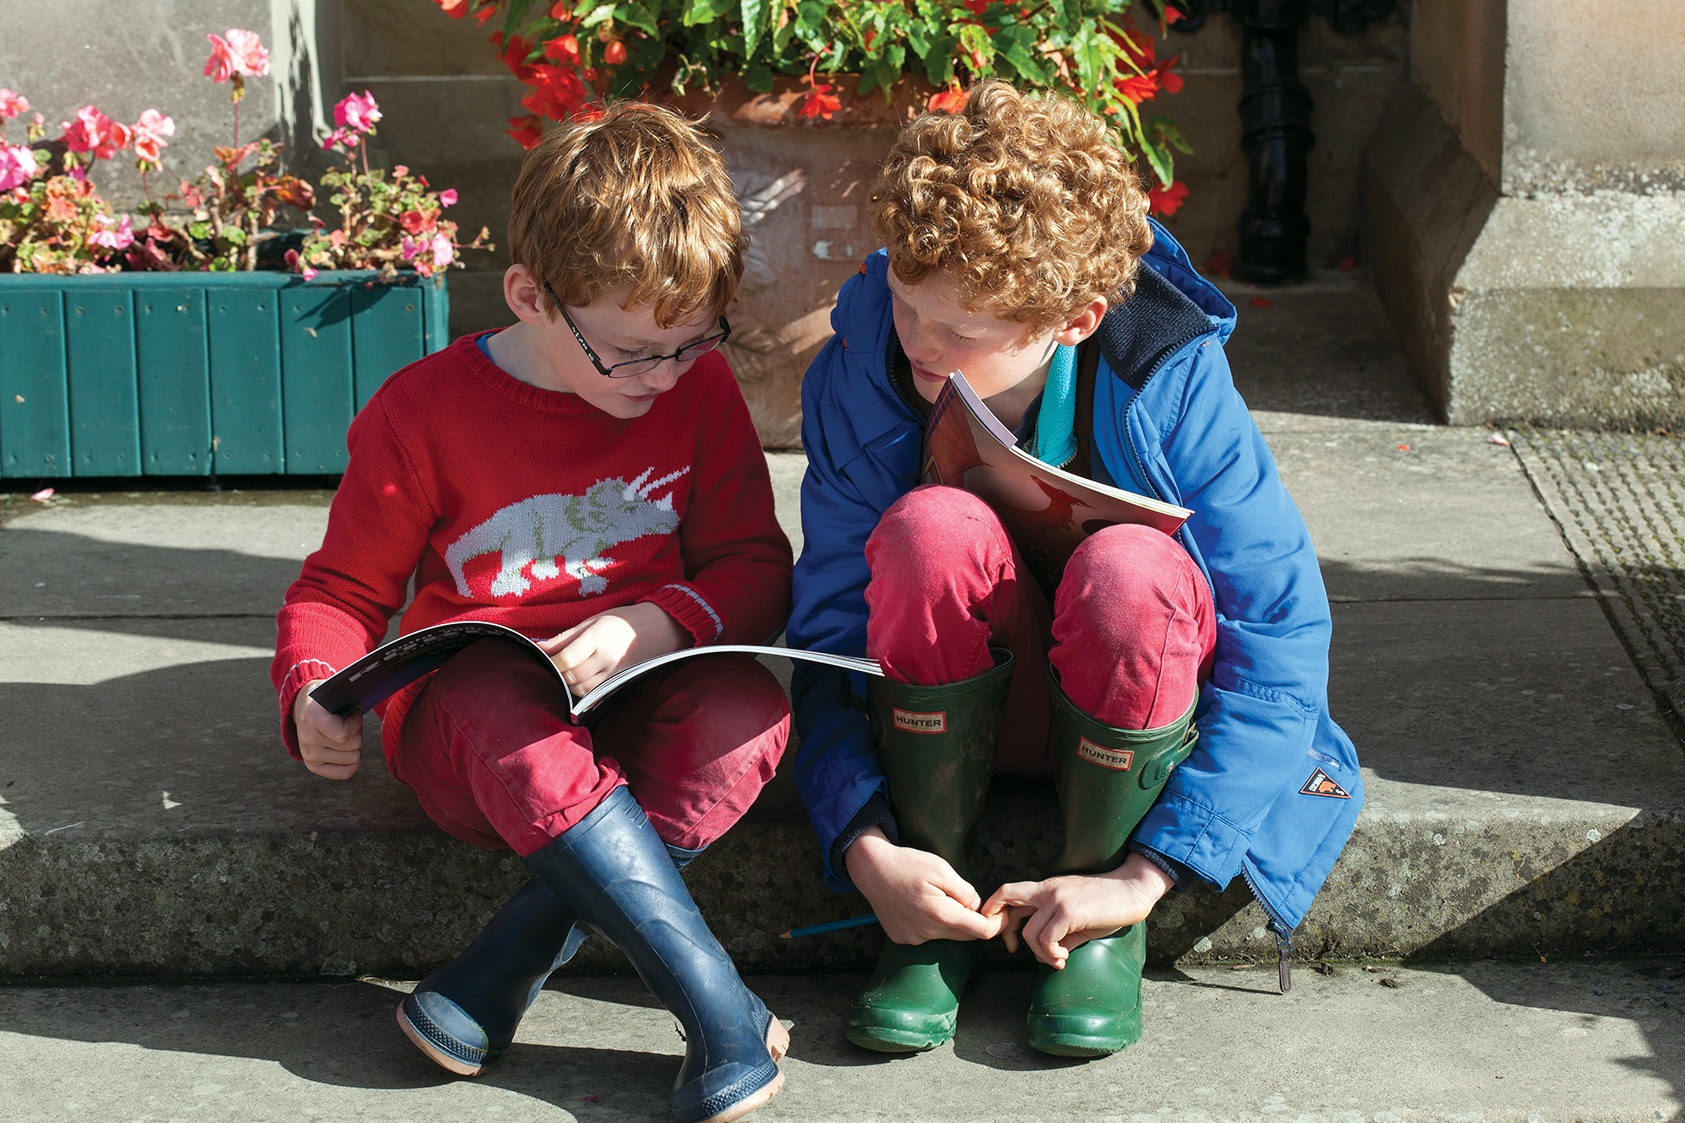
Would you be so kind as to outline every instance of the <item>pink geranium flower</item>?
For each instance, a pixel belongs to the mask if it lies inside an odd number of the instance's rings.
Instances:
[[[9,89],[0,88],[0,119],[10,120],[29,110],[29,104],[26,98]]]
[[[97,159],[109,159],[130,143],[130,130],[125,126],[117,123],[90,104],[78,110],[75,121],[63,123],[64,141],[69,151],[76,153],[92,153]]]
[[[352,93],[335,105],[334,118],[336,125],[363,133],[371,132],[382,116],[377,104],[371,93],[366,90],[360,95]]]
[[[262,78],[269,72],[269,53],[263,46],[259,35],[252,31],[230,28],[226,34],[226,39],[235,63],[235,73],[248,77]]]
[[[446,268],[454,260],[455,252],[450,239],[441,233],[434,236],[431,243],[431,248],[434,268]]]
[[[257,34],[246,30],[229,28],[225,37],[211,33],[206,36],[212,47],[212,53],[204,68],[204,74],[218,83],[227,82],[232,77],[262,77],[267,75],[269,67],[268,53]]]
[[[114,221],[108,216],[96,216],[96,222],[103,228],[88,237],[88,243],[115,251],[125,249],[134,242],[130,215],[125,215],[114,231],[111,227]]]
[[[458,193],[453,189],[445,189],[439,193],[439,200],[442,206],[448,207],[455,205],[458,200]]]
[[[162,149],[167,146],[164,138],[174,136],[175,126],[173,119],[154,109],[146,109],[133,127],[134,151],[141,161],[154,165],[160,162]]]
[[[8,191],[27,183],[35,177],[39,169],[31,149],[24,145],[0,145],[0,192]]]

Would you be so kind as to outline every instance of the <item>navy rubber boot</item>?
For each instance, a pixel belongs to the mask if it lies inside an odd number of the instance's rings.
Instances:
[[[582,920],[621,949],[655,996],[681,1023],[687,1051],[675,1084],[671,1105],[678,1123],[724,1123],[741,1118],[773,1098],[784,1082],[777,1063],[788,1046],[786,1030],[747,987],[692,900],[666,847],[629,791],[621,785],[579,823],[525,861]]]
[[[430,974],[401,1003],[396,1016],[403,1033],[428,1057],[447,1070],[465,1076],[479,1075],[498,1059],[510,1045],[520,1021],[552,973],[570,959],[587,933],[540,878],[534,877],[505,903],[461,956]]]

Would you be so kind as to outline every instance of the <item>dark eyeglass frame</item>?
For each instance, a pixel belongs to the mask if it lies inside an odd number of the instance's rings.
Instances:
[[[606,365],[589,344],[549,284],[545,281],[544,288],[586,356],[601,376],[615,379],[633,377],[652,371],[662,363],[671,360],[681,363],[693,360],[716,349],[729,339],[731,327],[723,314],[719,319],[719,334],[706,337],[680,347],[673,354],[643,357]],[[638,370],[622,370],[628,367],[638,367]]]

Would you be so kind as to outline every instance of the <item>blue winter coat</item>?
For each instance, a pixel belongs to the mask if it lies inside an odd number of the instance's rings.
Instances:
[[[1094,477],[1190,508],[1195,512],[1177,536],[1211,584],[1217,618],[1214,669],[1197,703],[1198,742],[1132,838],[1221,889],[1238,874],[1244,877],[1282,936],[1298,925],[1351,833],[1364,793],[1354,746],[1328,714],[1327,681],[1331,619],[1320,571],[1304,521],[1279,480],[1275,462],[1233,383],[1222,346],[1236,323],[1234,306],[1195,272],[1182,248],[1157,224],[1132,297],[1108,311],[1099,331],[1103,358],[1096,381],[1091,461]],[[809,464],[802,488],[803,551],[795,569],[794,610],[786,632],[791,646],[863,655],[866,627],[864,543],[886,508],[918,483],[924,418],[902,401],[890,384],[887,355],[892,327],[885,252],[879,251],[842,288],[832,320],[834,333],[803,380],[803,440]],[[844,892],[853,886],[829,859],[838,836],[885,781],[863,708],[864,683],[844,672],[800,663],[795,672],[796,780],[825,854],[826,884]]]

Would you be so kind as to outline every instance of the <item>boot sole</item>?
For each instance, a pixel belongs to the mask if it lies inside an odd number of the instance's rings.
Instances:
[[[1031,1040],[1029,1045],[1037,1051],[1048,1055],[1077,1058],[1094,1058],[1108,1056],[1121,1051],[1134,1042],[1127,1041],[1120,1043],[1108,1039],[1063,1037],[1044,1040]]]
[[[944,1035],[863,1027],[850,1027],[845,1033],[847,1040],[858,1046],[875,1052],[901,1054],[929,1051],[942,1045],[953,1038],[952,1029]]]
[[[747,1115],[768,1103],[781,1089],[784,1082],[784,1074],[780,1071],[773,1080],[754,1093],[732,1105],[725,1111],[704,1119],[699,1123],[730,1123]],[[788,1031],[776,1017],[769,1014],[769,1021],[766,1044],[772,1060],[776,1063],[781,1061],[787,1052],[790,1041]]]
[[[475,1065],[461,1060],[443,1051],[420,1031],[406,1015],[404,1008],[401,1003],[396,1012],[396,1019],[399,1027],[412,1044],[427,1057],[441,1067],[457,1075],[468,1077],[478,1076],[490,1068],[489,1064]]]

